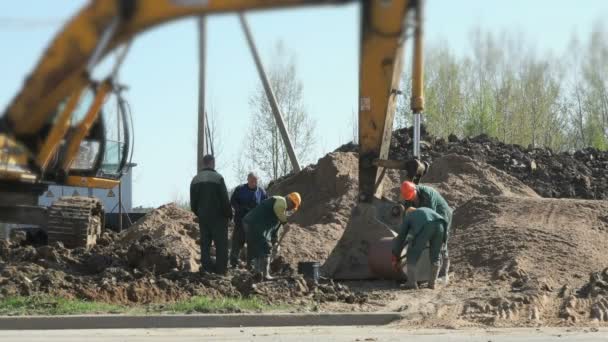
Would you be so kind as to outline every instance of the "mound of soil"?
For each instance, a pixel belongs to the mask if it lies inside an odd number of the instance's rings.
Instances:
[[[504,288],[501,296],[488,296],[465,301],[466,315],[471,319],[487,317],[515,322],[549,320],[559,318],[577,322],[590,317],[601,301],[596,306],[593,302],[578,300],[571,289],[582,286],[580,293],[596,291],[601,291],[602,276],[592,274],[590,283],[584,284],[584,276],[594,271],[598,265],[608,265],[608,256],[605,252],[605,247],[608,242],[608,202],[600,201],[514,197],[475,197],[460,207],[454,212],[453,231],[451,242],[451,253],[455,272],[462,278],[462,286],[470,286],[476,282],[487,283],[486,288]]]
[[[299,261],[323,261],[334,247],[342,234],[350,213],[350,209],[356,205],[357,197],[357,169],[358,161],[356,153],[331,153],[320,159],[316,165],[307,167],[301,172],[274,184],[268,191],[274,195],[282,195],[295,191],[299,192],[302,197],[302,207],[291,217],[288,225],[289,229],[282,243],[282,256],[294,267]],[[280,233],[285,233],[285,226]]]
[[[269,192],[274,195],[283,195],[293,191],[299,192],[302,197],[302,206],[289,220],[289,229],[282,243],[282,255],[288,263],[295,267],[300,261],[325,261],[338,242],[350,220],[352,209],[357,205],[358,187],[358,154],[350,152],[343,153],[335,152],[327,155],[320,159],[317,164],[309,166],[299,173],[282,179],[276,182],[269,188]],[[395,198],[401,178],[398,172],[391,171],[384,182],[385,196]]]
[[[503,143],[486,135],[462,139],[452,135],[447,141],[442,138],[437,138],[427,133],[426,129],[422,126],[421,133],[421,159],[432,163],[435,159],[448,154],[457,154],[467,156],[477,161],[489,164],[503,171],[516,178],[531,188],[542,197],[557,198],[608,199],[608,178],[606,174],[608,170],[608,151],[602,151],[592,148],[587,148],[577,151],[570,151],[557,153],[547,148],[535,148]],[[406,160],[412,158],[413,133],[411,127],[397,130],[393,132],[389,156],[392,159]],[[357,152],[359,147],[355,144],[351,143],[339,147],[336,151],[345,152]]]
[[[144,216],[129,230],[120,234],[109,232],[104,233],[95,247],[88,251],[83,249],[65,249],[61,243],[36,248],[22,245],[20,240],[12,244],[0,239],[0,298],[21,295],[47,294],[71,298],[120,303],[147,303],[173,301],[199,295],[215,297],[244,297],[255,296],[267,302],[339,302],[361,304],[367,300],[367,295],[350,291],[347,286],[331,282],[311,283],[295,273],[291,267],[281,258],[274,261],[273,268],[279,279],[267,282],[256,282],[249,271],[240,269],[231,271],[225,276],[195,272],[199,269],[198,256],[198,226],[194,221],[194,215],[172,204],[160,207]]]
[[[450,154],[435,159],[431,165],[427,173],[421,180],[423,184],[432,186],[438,190],[446,199],[452,207],[457,207],[471,199],[478,196],[503,196],[539,198],[538,194],[517,179],[504,172],[486,164],[477,161],[469,157],[455,154]]]
[[[557,284],[578,279],[593,271],[597,265],[608,265],[608,256],[605,252],[605,247],[608,243],[608,202],[597,201],[531,198],[499,196],[497,197],[476,197],[455,210],[453,221],[453,233],[451,242],[454,265],[457,272],[473,272],[477,274],[485,272],[493,279],[504,279],[525,274],[531,277],[547,279],[550,283]]]
[[[200,248],[198,244],[199,238],[199,225],[194,221],[195,215],[191,212],[180,208],[173,204],[166,204],[152,211],[139,220],[129,229],[123,233],[118,242],[120,246],[128,249],[127,258],[129,266],[143,270],[147,270],[158,273],[165,273],[175,269],[195,272],[199,270]]]

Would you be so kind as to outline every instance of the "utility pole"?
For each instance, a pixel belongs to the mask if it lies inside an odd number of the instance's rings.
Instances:
[[[284,143],[294,172],[300,172],[301,169],[287,130],[276,99],[273,92],[269,81],[265,72],[247,22],[243,14],[239,12],[239,18],[258,71],[261,80],[273,113]]]
[[[205,51],[206,45],[206,18],[202,15],[198,20],[199,42],[199,80],[198,85],[199,89],[198,98],[198,115],[197,148],[197,172],[202,171],[203,167],[202,159],[205,154],[207,154],[206,133],[206,125],[205,100],[205,65],[206,55]]]

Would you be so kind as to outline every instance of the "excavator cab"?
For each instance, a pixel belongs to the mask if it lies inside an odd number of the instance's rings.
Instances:
[[[43,231],[44,238],[35,238],[36,242],[45,241],[49,243],[60,242],[69,247],[88,247],[93,246],[103,227],[104,211],[101,201],[95,198],[85,197],[60,197],[48,208],[38,206],[38,198],[45,193],[50,184],[78,186],[112,187],[116,185],[124,167],[130,159],[132,148],[131,134],[132,122],[128,106],[119,89],[105,95],[101,101],[97,85],[92,84],[83,91],[77,104],[72,108],[70,117],[64,124],[63,137],[54,143],[53,154],[46,160],[44,172],[39,174],[33,166],[34,156],[26,154],[27,149],[20,146],[6,135],[0,136],[0,180],[3,190],[0,194],[0,216],[3,222],[22,225],[27,233],[38,232],[30,235],[40,236],[39,232]],[[39,143],[44,144],[54,133],[66,116],[61,114],[69,110],[68,106],[73,105],[69,98],[60,103]],[[89,121],[95,112],[94,122]],[[84,135],[82,127],[88,126]],[[96,104],[105,103],[103,108]]]

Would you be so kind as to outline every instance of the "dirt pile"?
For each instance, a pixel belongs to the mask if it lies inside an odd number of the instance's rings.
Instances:
[[[592,148],[588,148],[573,152],[555,152],[550,149],[526,147],[499,142],[497,139],[482,135],[472,138],[459,139],[455,136],[451,136],[448,140],[437,138],[427,133],[423,126],[421,147],[422,159],[431,162],[437,158],[449,154],[456,154],[468,156],[477,161],[489,164],[515,177],[530,187],[542,197],[559,198],[608,199],[608,151],[602,151]],[[412,158],[412,128],[398,130],[393,132],[389,157],[395,159],[407,159]],[[335,151],[348,152],[357,152],[357,145],[350,143],[340,147]]]
[[[165,273],[174,269],[196,272],[199,268],[200,248],[198,244],[199,236],[198,224],[194,221],[195,215],[191,212],[180,208],[172,204],[166,204],[152,211],[139,220],[117,240],[120,246],[128,249],[127,256],[128,263],[131,267],[159,273]]]
[[[496,279],[506,279],[523,272],[531,277],[544,278],[555,284],[565,281],[577,279],[593,271],[596,265],[608,264],[608,256],[604,250],[608,242],[608,202],[599,201],[504,197],[476,197],[455,210],[453,222],[452,248],[455,268],[460,272],[486,272]]]
[[[282,255],[293,268],[301,261],[317,261],[323,263],[334,249],[352,218],[352,210],[357,206],[358,186],[358,154],[351,152],[333,152],[318,160],[317,164],[309,166],[297,174],[285,177],[273,183],[269,190],[272,195],[280,195],[295,191],[299,192],[302,197],[302,207],[289,220],[289,230],[282,244]],[[396,199],[401,178],[399,173],[391,170],[387,174],[384,184],[384,195],[388,198]]]
[[[469,157],[455,154],[450,154],[435,159],[431,165],[426,175],[421,180],[423,184],[432,186],[442,193],[452,207],[457,207],[466,202],[472,198],[480,196],[500,196],[527,197],[538,198],[539,196],[532,189],[525,185],[517,179],[504,172],[486,164],[477,161]]]
[[[350,219],[351,211],[357,204],[358,174],[358,158],[356,153],[331,153],[320,159],[316,165],[309,166],[299,173],[275,182],[269,190],[271,194],[280,195],[295,191],[301,193],[303,206],[292,216],[289,223],[290,229],[285,238],[282,245],[282,256],[294,267],[299,261],[314,261],[323,262],[335,247]]]
[[[547,320],[558,317],[574,321],[590,316],[594,303],[578,300],[571,289],[583,286],[581,292],[601,292],[603,275],[592,275],[590,284],[584,285],[584,277],[595,270],[598,265],[608,265],[608,256],[605,252],[605,247],[608,242],[608,202],[599,201],[510,197],[475,197],[455,210],[451,243],[452,264],[461,281],[457,286],[472,286],[477,283],[486,283],[487,288],[504,288],[503,294],[465,300],[465,310],[463,317],[473,320],[480,320],[484,318],[501,319],[513,322]]]
[[[225,276],[198,273],[198,227],[191,213],[171,204],[156,209],[141,219],[129,230],[121,234],[106,232],[98,241],[98,245],[88,251],[83,249],[67,249],[60,243],[42,247],[24,246],[19,242],[9,243],[0,239],[0,298],[19,295],[49,294],[63,297],[121,303],[146,303],[172,301],[199,295],[215,297],[241,297],[256,296],[267,302],[310,302],[315,303],[336,301],[359,304],[368,300],[366,295],[350,291],[346,286],[331,282],[311,283],[295,273],[288,263],[280,258],[272,265],[279,277],[276,281],[256,282],[247,270],[232,270]]]

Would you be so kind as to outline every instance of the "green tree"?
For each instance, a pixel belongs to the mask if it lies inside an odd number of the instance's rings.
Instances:
[[[303,98],[303,84],[298,78],[294,55],[286,49],[280,41],[273,52],[272,63],[266,66],[266,71],[272,88],[280,108],[297,156],[301,163],[307,161],[313,149],[316,138],[314,134],[315,123],[305,110]],[[250,128],[245,138],[243,155],[246,160],[239,167],[244,170],[256,170],[269,179],[275,179],[291,172],[291,164],[265,92],[260,83],[248,101],[252,112]]]

